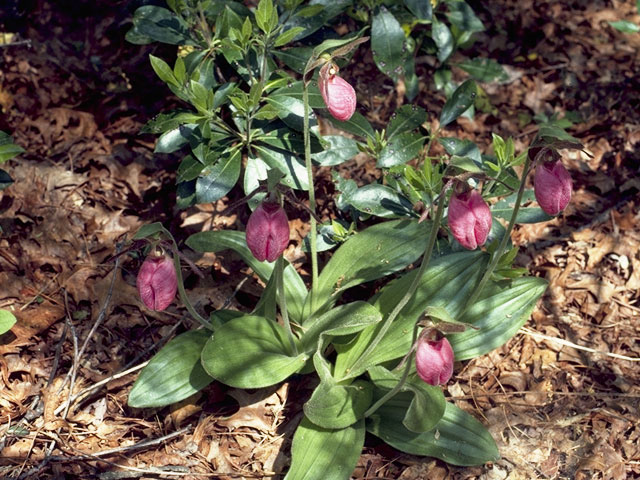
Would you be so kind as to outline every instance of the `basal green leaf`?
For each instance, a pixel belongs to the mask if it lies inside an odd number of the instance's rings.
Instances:
[[[447,336],[453,348],[456,360],[464,360],[479,356],[501,346],[514,336],[530,315],[537,301],[547,288],[547,282],[543,279],[536,277],[520,277],[511,281],[495,282],[489,282],[478,299],[458,320],[472,325],[478,329],[468,329],[461,333],[451,334]]]
[[[410,395],[406,393],[402,393],[393,398],[378,410],[367,422],[367,430],[380,438],[393,447],[410,454],[435,457],[454,465],[468,466],[497,461],[500,457],[496,444],[487,429],[474,417],[450,403],[446,403],[446,408],[442,418],[431,431],[420,433],[411,432],[402,423],[405,413],[409,407]]]
[[[146,367],[142,370],[129,395],[128,404],[133,407],[138,408],[158,407],[168,405],[182,400],[199,391],[214,380],[204,370],[200,362],[200,354],[205,344],[211,335],[211,331],[203,329],[202,330],[190,331],[177,336],[169,342],[154,356]]]
[[[389,330],[373,352],[366,357],[360,358],[382,324],[371,326],[360,332],[356,341],[344,347],[339,348],[335,367],[334,376],[339,380],[343,378],[355,378],[373,366],[403,357],[410,350],[413,328],[416,322],[429,306],[442,306],[456,319],[486,267],[488,255],[477,251],[452,254],[432,259],[430,264],[419,283],[413,298],[398,316]],[[374,304],[383,314],[387,316],[407,291],[418,271],[414,270],[382,288]]]
[[[419,224],[415,221],[403,220],[395,220],[381,223],[368,228],[351,237],[339,247],[319,275],[317,297],[318,307],[327,302],[334,303],[343,291],[356,285],[382,277],[402,269],[419,258],[426,246],[430,223],[426,222]]]
[[[364,419],[346,428],[334,430],[321,428],[315,425],[306,418],[303,418],[294,435],[291,453],[291,466],[284,480],[348,480],[356,465],[364,445],[365,433]]]
[[[284,327],[263,317],[247,315],[231,320],[217,329],[202,351],[202,364],[206,372],[214,378],[230,386],[238,388],[260,388],[274,385],[300,370],[305,364],[309,357],[305,354],[290,356],[290,344]]]
[[[371,404],[373,387],[369,382],[358,380],[349,385],[339,385],[334,382],[321,382],[315,390],[310,398],[304,405],[305,416],[313,423],[323,428],[331,428],[336,429],[348,427],[354,424],[363,418],[365,412]]]

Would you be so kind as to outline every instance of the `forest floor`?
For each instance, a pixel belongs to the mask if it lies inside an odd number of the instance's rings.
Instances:
[[[16,182],[0,194],[0,308],[13,310],[19,323],[0,339],[0,477],[27,479],[66,478],[280,478],[287,465],[291,438],[310,387],[299,380],[253,394],[215,383],[180,404],[160,409],[131,409],[126,398],[142,364],[171,337],[196,325],[177,302],[165,312],[153,312],[141,306],[134,283],[140,260],[132,255],[116,256],[140,226],[159,220],[180,239],[207,228],[243,228],[246,213],[217,216],[232,198],[182,211],[175,208],[174,184],[177,155],[153,155],[155,137],[138,133],[147,120],[177,102],[150,69],[148,54],[171,57],[169,46],[135,46],[124,42],[130,16],[125,2],[40,1],[19,26],[31,45],[0,46],[0,125],[26,152],[3,166]],[[354,479],[640,479],[640,63],[640,34],[620,34],[607,22],[623,18],[640,23],[634,2],[506,0],[502,2],[471,2],[488,29],[465,55],[487,55],[508,67],[509,81],[485,86],[493,109],[448,127],[454,133],[487,148],[493,132],[515,138],[518,152],[526,148],[538,130],[533,115],[558,113],[575,121],[569,132],[584,144],[586,152],[564,151],[564,161],[574,181],[574,197],[565,212],[551,222],[516,227],[512,240],[521,248],[516,263],[550,282],[548,290],[521,331],[506,346],[457,367],[444,393],[489,428],[503,457],[498,462],[480,467],[454,467],[438,460],[404,454],[368,437]],[[188,293],[198,309],[234,308],[248,311],[262,286],[235,256],[225,253],[203,257],[187,252],[206,274],[204,279],[188,278]],[[393,86],[365,56],[342,72],[359,93],[359,110],[380,127],[399,103]],[[422,81],[418,104],[439,113],[445,99],[432,88],[429,60],[417,64]],[[348,163],[352,177],[375,175],[373,164]],[[72,388],[66,378],[75,370]]]

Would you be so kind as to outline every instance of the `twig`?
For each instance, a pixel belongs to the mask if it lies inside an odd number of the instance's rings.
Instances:
[[[66,321],[61,337],[56,346],[52,368],[49,378],[47,382],[47,388],[51,385],[55,377],[59,362],[62,350],[62,346],[66,338],[67,332],[69,328]]]
[[[49,287],[49,285],[57,279],[60,274],[58,273],[52,278],[40,289],[36,295],[26,303],[20,307],[20,311],[24,310],[30,305],[34,302],[37,301],[38,297],[43,294],[45,290]]]
[[[69,409],[72,395],[77,373],[78,365],[80,358],[78,351],[78,341],[76,332],[71,320],[71,316],[69,308],[67,291],[63,289],[64,293],[64,300],[66,315],[65,319],[67,327],[68,327],[71,333],[73,342],[73,355],[72,366],[70,370],[71,375],[70,380],[69,392],[65,406],[63,415],[63,419],[66,419]],[[65,382],[64,382],[58,390],[58,392],[60,391]]]
[[[72,402],[78,399],[112,381],[118,379],[143,368],[150,362],[146,361],[127,370],[117,373],[106,378],[82,390],[76,394],[71,396],[71,400]],[[61,404],[54,412],[57,416],[64,407]]]
[[[21,40],[13,42],[5,43],[0,44],[0,48],[5,48],[14,46],[18,46],[25,45],[30,48],[32,43],[33,42],[29,39],[25,40]]]
[[[624,355],[601,351],[575,344],[566,340],[541,334],[522,326],[521,331],[526,334],[532,337],[556,342],[562,345],[585,351],[592,353],[633,362],[640,362],[640,357],[629,357]]]

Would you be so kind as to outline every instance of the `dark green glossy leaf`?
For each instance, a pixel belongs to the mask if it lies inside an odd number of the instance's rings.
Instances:
[[[197,128],[197,124],[185,124],[164,133],[159,137],[154,150],[155,153],[173,153],[189,143],[189,139],[193,132]]]
[[[332,166],[340,164],[349,160],[356,156],[359,152],[356,140],[339,135],[327,135],[322,137],[322,142],[327,142],[326,150],[312,155],[312,158],[322,166]]]
[[[159,407],[178,402],[197,392],[212,382],[213,378],[205,372],[200,362],[200,354],[205,344],[211,335],[211,331],[203,329],[195,331],[189,331],[175,337],[154,356],[146,367],[142,370],[129,395],[128,404],[133,407],[138,408]]]
[[[289,151],[264,145],[254,145],[255,151],[261,160],[262,160],[271,168],[275,168],[285,175],[282,182],[285,185],[295,189],[304,190],[308,190],[308,178],[306,168],[300,159],[293,153]]]
[[[354,193],[343,199],[358,210],[365,213],[385,218],[417,217],[417,215],[413,210],[413,206],[409,200],[405,197],[389,187],[377,184],[370,184],[357,189]]]
[[[2,131],[0,131],[0,164],[5,162],[24,152],[23,148],[13,143],[12,139],[9,135]]]
[[[376,166],[379,168],[389,168],[393,166],[403,164],[416,158],[422,150],[425,138],[420,133],[405,132],[397,135],[390,139],[388,143],[380,153]]]
[[[468,80],[459,86],[445,104],[440,116],[440,123],[443,127],[452,122],[468,109],[473,103],[477,94],[477,86],[473,80]]]
[[[153,222],[155,223],[143,225],[136,233],[132,239],[136,240],[147,238],[156,234],[163,231],[164,229],[163,225],[159,222]]]
[[[484,26],[467,3],[462,0],[448,0],[447,5],[449,10],[446,15],[451,23],[453,25],[458,28],[461,32],[467,32],[469,33],[482,31],[484,30]]]
[[[197,178],[196,187],[196,199],[198,203],[211,203],[217,201],[229,192],[236,183],[239,178],[241,167],[241,150],[236,150],[233,152],[228,152],[220,158],[212,165],[205,167]]]
[[[291,452],[291,466],[284,480],[348,480],[356,465],[364,445],[365,433],[364,419],[346,428],[334,430],[321,428],[315,425],[306,418],[303,418],[294,435]]]
[[[455,40],[449,28],[445,23],[438,21],[434,17],[432,24],[432,37],[434,42],[438,48],[437,57],[440,62],[444,62],[453,52],[455,48]]]
[[[141,36],[147,37],[155,41],[176,45],[197,45],[191,38],[186,22],[165,8],[149,5],[137,8],[132,19],[134,24],[136,35],[134,39],[142,40]]]
[[[450,155],[454,155],[458,156],[471,158],[474,162],[481,162],[482,160],[481,152],[476,144],[470,140],[466,139],[459,139],[455,137],[442,137],[438,139],[438,141]]]
[[[430,1],[418,0],[404,0],[404,3],[409,10],[419,19],[424,20],[432,20],[432,5]]]
[[[386,130],[386,138],[391,139],[396,135],[412,131],[427,121],[427,115],[424,109],[415,105],[403,105],[392,115]]]
[[[301,132],[303,130],[304,112],[304,105],[302,101],[291,96],[279,95],[271,95],[267,98],[267,102],[273,107],[274,107],[280,119],[281,119],[290,127]],[[314,113],[310,108],[309,113],[309,124],[311,128],[317,124]]]
[[[202,364],[206,372],[214,378],[230,386],[238,388],[261,388],[277,384],[302,368],[310,356],[304,354],[290,356],[290,346],[286,331],[282,326],[263,317],[247,315],[229,321],[217,329],[202,351]]]
[[[170,66],[163,60],[150,54],[149,57],[152,67],[156,74],[160,79],[166,83],[177,87],[181,86],[174,74]]]
[[[4,170],[0,168],[0,191],[3,190],[11,185],[14,181],[10,175]]]
[[[181,125],[186,124],[193,124],[204,118],[201,116],[188,111],[178,110],[160,114],[155,117],[144,125],[140,132],[141,133],[147,133],[160,134],[170,130],[175,129]]]
[[[406,428],[417,433],[425,432],[433,429],[444,414],[446,401],[442,389],[425,383],[414,375],[408,378],[400,391],[412,392],[413,397],[402,421]],[[375,386],[388,391],[394,388],[400,380],[401,372],[396,370],[390,371],[381,366],[376,366],[368,369],[368,374]]]
[[[288,67],[297,73],[302,74],[311,55],[313,50],[311,47],[294,47],[283,50],[274,50],[272,53]]]
[[[464,466],[479,465],[492,461],[497,461],[500,456],[495,442],[485,427],[472,416],[450,403],[446,403],[446,408],[443,416],[434,429],[428,432],[420,433],[411,432],[401,423],[409,406],[411,395],[404,393],[398,395],[385,404],[373,415],[367,423],[367,430],[380,438],[393,447],[410,454],[436,457],[451,464]]]
[[[335,17],[341,13],[352,4],[352,0],[316,0],[313,5],[308,5],[306,8],[312,7],[316,9],[316,5],[323,7],[310,15],[304,13],[305,8],[299,9],[283,24],[285,29],[295,27],[302,27],[304,30],[296,36],[296,40],[300,40],[310,35],[319,29],[329,20]]]
[[[397,69],[401,69],[405,61],[406,53],[403,47],[405,43],[405,35],[401,25],[391,12],[382,5],[378,12],[373,16],[371,30],[371,47],[374,60],[380,71],[393,78],[397,78],[399,73]]]
[[[191,155],[188,155],[183,158],[178,168],[177,175],[177,181],[178,183],[191,181],[196,179],[200,174],[205,167],[204,165]]]
[[[271,93],[269,97],[273,99],[280,96],[288,97],[292,97],[301,101],[303,98],[303,86],[301,81],[296,82],[292,82],[285,87],[280,88]],[[326,106],[319,90],[315,82],[308,85],[309,103],[310,108],[321,108],[325,110]]]

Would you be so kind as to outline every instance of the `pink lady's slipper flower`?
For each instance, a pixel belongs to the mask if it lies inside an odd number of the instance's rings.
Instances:
[[[287,246],[289,241],[289,226],[287,217],[285,211],[279,204],[270,202],[262,202],[250,216],[246,228],[246,242],[254,257],[260,261],[264,261],[273,262],[283,253]]]
[[[320,69],[318,83],[319,89],[326,105],[332,116],[338,120],[343,121],[348,121],[355,111],[356,105],[356,93],[353,87],[346,81],[337,75],[338,67],[331,62],[328,62]]]
[[[456,193],[455,191],[450,200],[448,214],[448,221],[449,227],[453,235],[460,244],[466,249],[473,250],[479,246],[484,244],[491,229],[492,219],[490,209],[477,190],[469,190],[463,193]]]
[[[431,385],[435,386],[447,383],[451,377],[453,372],[454,354],[449,341],[445,338],[436,341],[421,338],[418,343],[415,360],[417,373],[422,380]]]
[[[173,260],[169,257],[165,255],[159,256],[148,256],[143,263],[138,273],[136,284],[141,299],[147,308],[158,311],[166,309],[171,303],[175,297],[177,288],[177,277]]]
[[[560,160],[556,160],[551,162],[542,162],[537,166],[534,178],[534,191],[536,199],[543,211],[549,215],[554,216],[561,212],[568,204],[570,200],[572,191],[572,181],[570,175]]]

